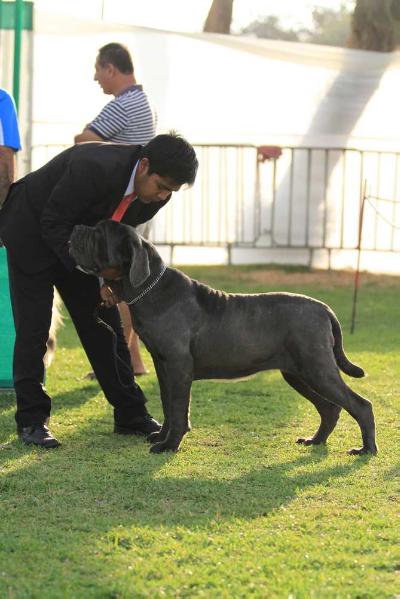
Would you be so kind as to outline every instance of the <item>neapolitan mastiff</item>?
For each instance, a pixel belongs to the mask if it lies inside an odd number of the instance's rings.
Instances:
[[[192,381],[200,379],[233,379],[247,376],[263,370],[279,369],[287,383],[313,403],[320,415],[321,423],[315,434],[309,438],[299,438],[298,442],[308,445],[324,443],[336,425],[342,407],[359,423],[363,443],[361,448],[351,449],[350,454],[376,453],[375,426],[371,403],[348,387],[340,376],[339,369],[351,376],[359,378],[364,375],[363,370],[349,361],[344,352],[340,325],[333,311],[325,304],[306,296],[288,293],[230,294],[213,289],[190,278],[178,270],[165,266],[153,245],[139,236],[132,227],[111,221],[103,221],[95,227],[75,226],[70,241],[70,254],[86,273],[105,277],[114,294],[130,306],[137,331],[152,357],[158,378],[165,420],[160,432],[151,435],[152,453],[178,449],[183,437],[190,427],[189,420],[190,397]]]

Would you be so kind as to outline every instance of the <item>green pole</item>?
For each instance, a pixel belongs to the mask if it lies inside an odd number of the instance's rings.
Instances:
[[[14,54],[13,77],[13,94],[17,110],[19,109],[20,81],[21,52],[22,42],[23,21],[24,9],[24,0],[15,0],[15,13],[14,36]]]

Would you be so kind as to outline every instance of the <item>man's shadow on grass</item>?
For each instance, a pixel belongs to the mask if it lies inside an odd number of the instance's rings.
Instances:
[[[101,391],[96,383],[85,382],[85,386],[80,386],[69,391],[57,394],[53,400],[52,411],[52,416],[60,414],[61,420],[64,412],[67,416],[68,411],[78,408],[83,405],[97,395]],[[15,433],[16,427],[15,418],[16,400],[14,391],[6,392],[0,394],[0,444],[7,444],[9,447],[13,443],[6,442],[11,433]]]
[[[9,411],[10,409],[15,407],[15,395],[14,391],[11,389],[6,391],[5,390],[0,392],[0,418],[3,413],[4,413]]]
[[[96,380],[89,380],[83,375],[76,380],[76,386],[68,391],[57,393],[51,393],[52,397],[52,407],[51,418],[62,422],[64,417],[69,415],[72,410],[77,409],[93,399],[98,395],[103,396],[100,386]],[[15,390],[10,389],[10,391],[0,391],[0,444],[4,444],[11,433],[15,431],[16,426],[14,417],[16,406]],[[159,398],[159,387],[156,377],[149,377],[144,383],[140,380],[140,385],[149,397]],[[112,417],[110,414],[110,429],[112,426]],[[101,401],[108,403],[106,399],[102,397]],[[96,420],[91,423],[96,424]]]

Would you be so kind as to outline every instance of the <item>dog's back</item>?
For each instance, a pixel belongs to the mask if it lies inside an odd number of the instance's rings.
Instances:
[[[305,349],[317,339],[318,344],[332,347],[334,343],[328,309],[323,303],[303,295],[287,293],[229,294],[210,288],[192,280],[196,296],[198,309],[202,312],[202,318],[192,316],[192,325],[191,352],[194,360],[195,378],[234,378],[269,369],[290,369],[293,359],[290,348],[302,345]]]

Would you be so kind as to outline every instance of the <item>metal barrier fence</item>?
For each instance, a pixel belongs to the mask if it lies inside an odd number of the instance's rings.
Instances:
[[[349,149],[302,147],[283,147],[279,158],[261,162],[255,145],[195,145],[200,165],[195,185],[174,195],[174,199],[154,220],[150,237],[157,244],[175,246],[179,245],[260,248],[295,248],[336,250],[357,249],[358,223],[363,180],[368,179],[370,194],[397,200],[400,187],[399,157],[400,153]],[[377,251],[400,251],[400,200],[383,207],[385,219],[379,218],[375,211],[366,209],[364,217],[363,249]],[[32,168],[38,168],[66,146],[48,145],[32,147]]]

